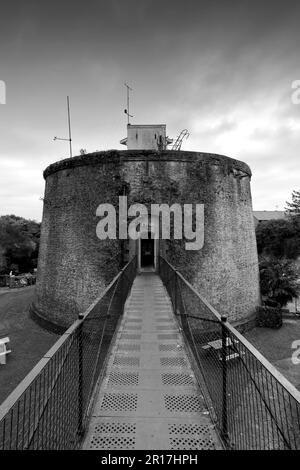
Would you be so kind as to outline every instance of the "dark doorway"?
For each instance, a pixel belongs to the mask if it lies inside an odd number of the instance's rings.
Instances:
[[[141,242],[141,267],[149,267],[154,266],[154,239],[151,239],[151,233],[148,234],[148,239],[141,239],[140,244]]]

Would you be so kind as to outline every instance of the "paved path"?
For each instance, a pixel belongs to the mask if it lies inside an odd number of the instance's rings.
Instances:
[[[144,273],[136,277],[125,307],[124,317],[120,326],[107,369],[105,378],[100,388],[83,449],[137,449],[154,450],[217,449],[221,448],[212,424],[201,393],[198,387],[183,345],[183,341],[173,314],[170,301],[160,278],[155,273]]]

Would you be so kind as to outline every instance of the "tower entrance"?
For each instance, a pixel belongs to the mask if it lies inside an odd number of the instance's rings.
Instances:
[[[154,243],[154,239],[151,238],[151,232],[149,232],[148,235],[148,239],[145,239],[141,238],[140,241],[140,248],[141,252],[140,253],[141,257],[140,258],[141,268],[146,267],[154,267],[154,258],[155,254]]]

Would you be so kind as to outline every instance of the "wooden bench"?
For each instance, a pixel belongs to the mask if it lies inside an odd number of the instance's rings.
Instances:
[[[5,365],[6,363],[6,355],[9,353],[11,353],[11,351],[7,346],[10,341],[9,337],[5,337],[5,338],[0,339],[0,364]]]

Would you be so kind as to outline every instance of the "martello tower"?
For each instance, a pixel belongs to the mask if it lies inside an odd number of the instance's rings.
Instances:
[[[226,314],[232,323],[247,323],[255,314],[255,308],[259,302],[259,281],[257,253],[250,187],[251,171],[247,164],[226,156],[199,152],[166,150],[171,141],[166,135],[165,125],[149,126],[139,126],[127,125],[128,135],[121,143],[127,145],[127,150],[115,150],[91,153],[63,160],[49,166],[43,173],[46,182],[36,291],[36,295],[32,309],[35,316],[62,327],[66,327],[83,311],[87,308],[123,265],[133,256],[137,256],[139,269],[151,265],[156,269],[158,256],[162,253],[221,314]],[[204,246],[198,251],[185,251],[183,240],[165,240],[141,239],[135,240],[100,240],[95,233],[99,219],[96,214],[99,204],[110,203],[118,207],[119,195],[126,195],[129,203],[204,204]]]

